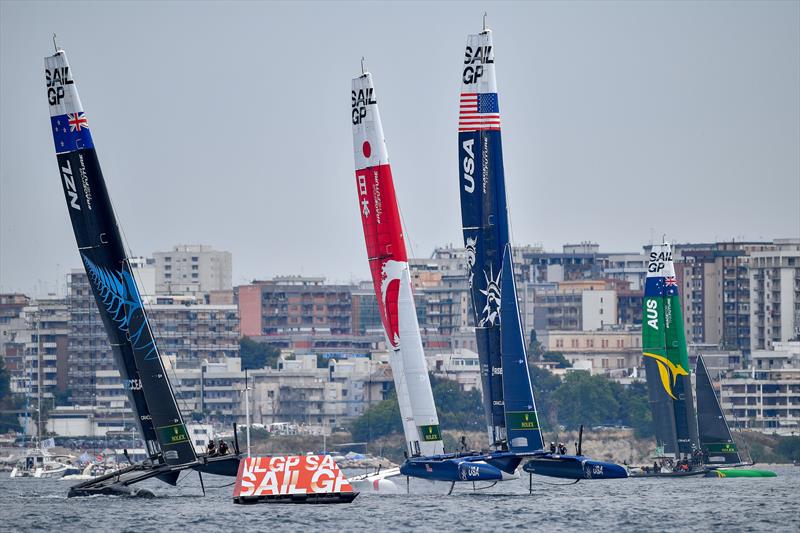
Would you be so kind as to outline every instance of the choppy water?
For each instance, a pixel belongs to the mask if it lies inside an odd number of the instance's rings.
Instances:
[[[460,485],[452,496],[445,496],[448,485],[412,480],[411,493],[388,496],[361,494],[351,505],[261,505],[241,506],[232,504],[232,487],[210,489],[203,498],[196,474],[189,475],[176,489],[154,480],[142,484],[155,491],[157,498],[114,497],[66,498],[69,482],[54,480],[12,479],[0,472],[0,531],[184,531],[242,532],[247,531],[393,531],[416,530],[481,531],[513,529],[543,529],[549,533],[568,530],[627,531],[800,531],[800,468],[788,466],[769,467],[778,473],[778,478],[709,479],[705,478],[586,481],[567,486],[544,485],[558,480],[535,477],[533,495],[528,494],[528,478],[499,484],[488,490],[473,492],[470,485]],[[206,487],[228,484],[232,479],[205,475]]]

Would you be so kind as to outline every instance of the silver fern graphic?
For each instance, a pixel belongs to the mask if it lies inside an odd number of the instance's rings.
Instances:
[[[148,329],[143,307],[135,282],[130,273],[123,270],[115,272],[106,268],[96,265],[85,254],[81,254],[87,269],[90,280],[95,286],[105,308],[120,330],[126,333],[134,350],[144,354],[145,361],[158,357],[157,349]],[[142,313],[139,321],[132,325],[132,320],[137,309]]]

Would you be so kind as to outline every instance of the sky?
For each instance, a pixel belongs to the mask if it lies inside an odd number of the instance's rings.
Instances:
[[[635,251],[663,235],[672,241],[757,240],[800,236],[800,2],[426,2],[422,3],[110,2],[20,2],[0,1],[0,292],[21,291],[36,296],[63,286],[66,272],[80,266],[53,151],[45,92],[43,56],[53,54],[52,33],[67,53],[117,214],[133,254],[146,256],[182,243],[201,243],[232,252],[234,285],[283,274],[322,275],[337,283],[369,278],[356,194],[350,118],[350,80],[360,74],[361,56],[373,75],[411,256],[428,256],[437,245],[461,245],[457,158],[457,111],[465,36],[481,30],[484,10],[494,37],[506,174],[514,244],[537,244],[558,252],[566,242],[594,241],[605,251]]]

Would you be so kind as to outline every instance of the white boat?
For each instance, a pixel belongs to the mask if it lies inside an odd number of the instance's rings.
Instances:
[[[10,474],[11,478],[27,477],[40,478],[61,478],[70,467],[68,465],[58,461],[46,450],[38,447],[30,449],[17,462]]]

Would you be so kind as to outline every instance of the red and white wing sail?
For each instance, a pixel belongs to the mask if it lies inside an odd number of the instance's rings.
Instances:
[[[405,290],[410,295],[410,280],[406,250],[388,155],[371,75],[366,73],[352,80],[351,106],[358,205],[362,222],[373,284],[388,344],[393,352],[390,356],[407,443],[412,454],[426,454],[441,453],[441,441],[434,403],[420,338],[413,299],[405,298],[406,302],[400,307],[401,293]],[[426,437],[420,438],[420,431],[435,434],[438,438]],[[420,375],[420,368],[424,368],[424,381]],[[410,331],[400,331],[405,325]],[[413,376],[409,376],[408,369],[412,371]],[[401,318],[401,312],[408,315]]]

